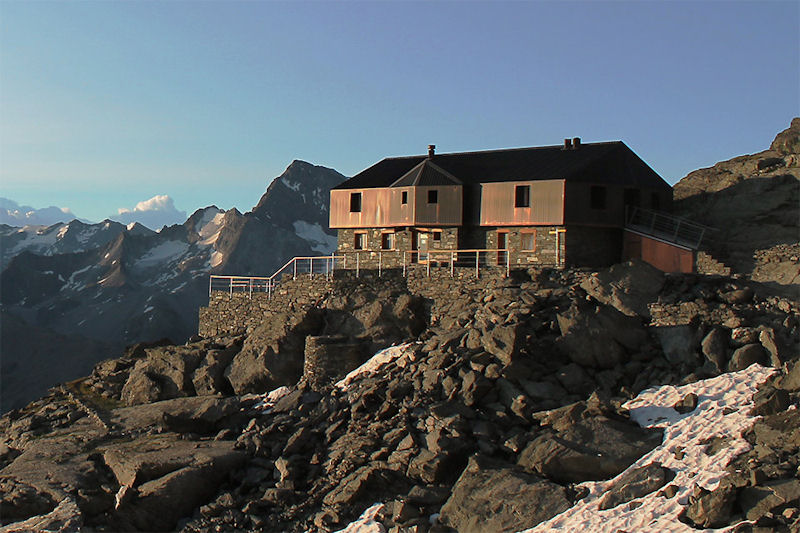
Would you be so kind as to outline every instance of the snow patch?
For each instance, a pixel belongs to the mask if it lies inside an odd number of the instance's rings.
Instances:
[[[380,503],[375,503],[364,511],[357,520],[351,523],[343,529],[339,530],[334,533],[385,533],[385,529],[383,525],[378,522],[376,516],[384,509],[384,504]]]
[[[210,245],[215,243],[219,236],[224,220],[224,213],[220,212],[207,212],[204,215],[199,225],[200,229],[198,233],[201,238],[200,244],[205,245]]]
[[[137,262],[137,266],[146,267],[158,266],[163,267],[164,263],[175,260],[188,252],[190,247],[188,243],[184,243],[179,241],[167,241],[154,247],[146,254],[141,257]]]
[[[266,410],[272,407],[277,401],[291,392],[291,389],[285,386],[281,386],[263,395],[257,395],[254,397],[260,399],[259,403],[254,406],[255,409]]]
[[[392,362],[396,363],[410,356],[414,351],[412,347],[415,343],[406,343],[398,345],[392,346],[378,352],[359,367],[349,373],[341,380],[336,383],[335,387],[343,390],[347,390],[352,382],[358,377],[375,373],[383,366]]]
[[[295,192],[299,191],[302,185],[298,182],[292,182],[288,180],[284,179],[280,181],[288,188]]]
[[[311,246],[312,250],[325,254],[329,254],[336,250],[337,246],[337,237],[326,234],[318,223],[312,224],[303,220],[299,220],[292,223],[297,236],[307,241]]]
[[[67,224],[60,228],[57,235],[57,239],[63,239],[64,236],[68,231],[70,227],[69,224]]]
[[[77,236],[77,240],[82,244],[86,244],[92,236],[93,236],[101,229],[99,225],[95,225],[89,227],[82,232]],[[111,226],[107,223],[103,225],[103,229],[107,229]]]
[[[86,267],[73,272],[70,277],[66,284],[61,287],[61,291],[68,289],[74,289],[79,290],[83,289],[86,285],[80,283],[75,280],[76,276],[83,274],[90,270],[94,265],[90,265]]]
[[[213,268],[221,264],[224,258],[224,254],[218,251],[214,251],[211,256],[209,263],[210,267]]]
[[[664,439],[661,445],[642,457],[617,477],[608,481],[582,483],[589,491],[589,495],[568,510],[524,532],[581,531],[603,532],[632,531],[648,531],[693,533],[697,530],[679,521],[678,517],[686,505],[695,485],[713,491],[726,474],[725,469],[734,458],[750,449],[750,445],[742,436],[759,417],[750,415],[753,397],[759,384],[766,380],[776,370],[755,364],[746,369],[679,387],[668,385],[646,390],[622,406],[629,410],[631,418],[643,427],[664,428]],[[598,500],[612,483],[630,470],[648,465],[657,461],[677,475],[670,483],[679,488],[673,499],[659,496],[659,490],[634,500],[639,507],[629,502],[608,510],[598,510]],[[690,392],[699,396],[696,410],[682,415],[671,407]],[[714,437],[727,437],[731,439],[726,447],[713,455],[706,455],[704,441]],[[680,447],[684,452],[684,459],[676,459],[675,452]],[[727,532],[734,529],[734,525],[722,529],[705,531]]]

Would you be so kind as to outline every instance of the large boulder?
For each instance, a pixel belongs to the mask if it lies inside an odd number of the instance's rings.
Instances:
[[[622,476],[609,487],[601,498],[599,505],[600,510],[609,509],[647,495],[660,488],[674,478],[674,473],[659,463],[653,463],[648,465],[631,470]]]
[[[667,361],[673,364],[679,364],[696,365],[699,360],[698,349],[700,346],[700,341],[697,328],[690,325],[678,325],[674,326],[663,326],[655,328],[655,335],[661,345],[662,350]]]
[[[516,466],[473,455],[454,486],[450,497],[441,509],[440,521],[461,533],[498,532],[513,532],[532,527],[566,510],[572,505],[565,488],[549,481],[522,471]]]
[[[718,487],[711,491],[696,486],[689,499],[689,504],[685,511],[684,518],[698,528],[718,528],[729,524],[733,506],[736,499],[736,487],[724,479]]]
[[[611,306],[628,316],[637,316],[646,318],[650,316],[648,304],[656,301],[664,284],[665,276],[663,272],[643,261],[634,259],[621,264],[616,265],[587,277],[580,285],[586,292],[600,302]]]
[[[603,305],[595,307],[573,304],[567,311],[556,316],[562,336],[558,340],[558,344],[571,360],[583,367],[612,368],[628,360],[628,352],[637,351],[647,339],[647,335],[639,319],[627,316],[612,307]]]
[[[122,400],[128,405],[134,405],[184,396],[192,396],[196,394],[192,379],[195,370],[199,365],[203,355],[201,350],[191,347],[177,347],[171,346],[148,349],[146,357],[136,362],[122,391]]]
[[[628,420],[610,415],[588,416],[570,411],[568,416],[560,417],[553,427],[542,432],[520,454],[518,464],[528,471],[548,478],[560,483],[574,483],[591,480],[609,479],[619,474],[638,459],[661,443],[662,431],[645,429]]]
[[[166,435],[161,437],[140,439],[107,448],[102,458],[114,474],[122,489],[118,492],[115,518],[121,527],[132,525],[140,530],[155,531],[173,531],[179,518],[190,515],[198,506],[208,501],[217,491],[221,483],[228,478],[229,473],[243,464],[246,459],[245,453],[234,449],[234,443],[222,441],[196,442],[177,440],[172,436]]]
[[[130,430],[138,430],[156,427],[167,428],[179,433],[195,433],[204,434],[209,433],[230,422],[230,418],[240,412],[240,401],[236,398],[222,398],[206,396],[171,399],[147,404],[121,408],[113,411],[111,417],[112,423]]]
[[[200,365],[195,371],[193,375],[192,380],[195,390],[198,395],[228,394],[233,394],[232,386],[224,374],[226,369],[241,346],[235,344],[224,349],[213,349],[208,352]]]
[[[751,343],[743,346],[734,351],[728,366],[728,371],[732,372],[742,370],[755,363],[763,364],[767,362],[768,356],[761,344]]]
[[[321,312],[315,308],[303,313],[279,314],[264,322],[250,333],[244,343],[241,350],[235,357],[224,373],[236,394],[259,393],[274,389],[280,386],[288,386],[296,384],[303,374],[305,342],[306,336],[317,334],[323,325]]]

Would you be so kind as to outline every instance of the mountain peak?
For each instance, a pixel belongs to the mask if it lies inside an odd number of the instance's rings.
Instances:
[[[319,224],[321,228],[328,228],[328,212],[329,190],[347,178],[333,169],[299,160],[294,160],[281,175],[274,179],[252,212],[256,217],[267,220],[286,228],[292,228],[300,212],[309,224]]]

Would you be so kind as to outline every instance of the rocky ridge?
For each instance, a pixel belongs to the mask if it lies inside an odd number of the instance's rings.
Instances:
[[[800,280],[800,122],[800,117],[793,119],[789,127],[777,135],[767,150],[751,155],[743,155],[691,173],[674,185],[675,209],[677,213],[714,228],[709,245],[711,253],[738,273],[743,274],[757,281],[786,285],[797,285]]]
[[[54,390],[46,397],[0,419],[3,437],[0,455],[4,531],[22,531],[32,523],[90,531],[173,530],[332,531],[343,527],[376,501],[384,503],[374,518],[390,531],[435,531],[522,530],[560,514],[587,498],[583,483],[613,478],[662,442],[661,431],[639,427],[622,404],[653,385],[691,383],[759,363],[778,370],[753,401],[762,417],[745,435],[754,447],[731,464],[727,480],[713,491],[697,488],[681,517],[688,527],[731,524],[746,518],[755,523],[736,530],[789,530],[800,526],[797,473],[800,451],[797,432],[775,432],[797,424],[800,321],[800,302],[772,295],[757,283],[729,278],[663,274],[644,264],[630,262],[602,272],[539,270],[463,284],[432,283],[427,290],[410,289],[403,277],[340,279],[323,299],[292,304],[286,320],[232,336],[203,339],[181,346],[133,346],[124,357],[103,362],[88,377]],[[343,370],[312,381],[296,361],[329,345],[333,354],[355,345],[350,368],[366,360],[375,348],[395,343],[380,364],[367,362],[367,370],[337,384]],[[602,500],[602,507],[615,510],[660,489],[669,498],[671,472],[656,465],[633,472]],[[685,397],[673,407],[688,414],[698,407],[698,398]],[[234,368],[244,362],[259,373],[242,377]],[[727,443],[709,440],[708,455]],[[285,353],[295,361],[289,369],[277,356]],[[55,466],[45,473],[38,465],[44,460]]]

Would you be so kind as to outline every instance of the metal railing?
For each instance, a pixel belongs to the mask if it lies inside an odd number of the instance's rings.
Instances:
[[[341,259],[339,268],[355,270],[357,277],[362,269],[374,269],[380,277],[385,269],[401,268],[403,276],[407,276],[409,269],[415,267],[424,268],[429,277],[432,269],[441,268],[449,268],[451,277],[455,277],[455,268],[474,268],[476,277],[479,277],[482,269],[493,268],[503,268],[506,276],[510,275],[510,259],[511,251],[507,249],[433,249],[429,250],[373,250],[339,251]]]
[[[283,277],[291,273],[292,279],[307,274],[312,278],[314,274],[332,276],[337,260],[341,257],[334,255],[329,256],[295,257],[290,260],[269,277],[237,276],[211,275],[209,279],[209,296],[215,291],[226,291],[231,295],[235,292],[247,292],[251,298],[254,292],[266,292],[270,298],[275,288]]]
[[[264,292],[271,298],[277,286],[284,277],[291,275],[292,280],[305,274],[312,278],[316,275],[323,275],[330,279],[336,270],[352,270],[358,278],[363,270],[376,270],[379,277],[388,269],[402,269],[402,274],[405,278],[411,268],[424,268],[427,276],[431,275],[432,270],[448,268],[451,277],[455,277],[456,267],[474,269],[476,278],[480,277],[482,269],[502,268],[505,276],[510,276],[511,254],[510,249],[458,249],[456,250],[362,250],[341,252],[329,256],[295,257],[290,260],[269,277],[211,275],[209,279],[209,296],[215,291],[228,292],[231,296],[235,293],[247,293],[250,298],[253,293]]]
[[[626,215],[626,228],[672,243],[695,250],[699,249],[702,240],[709,232],[716,231],[715,229],[683,218],[668,214],[636,207],[628,207]]]

